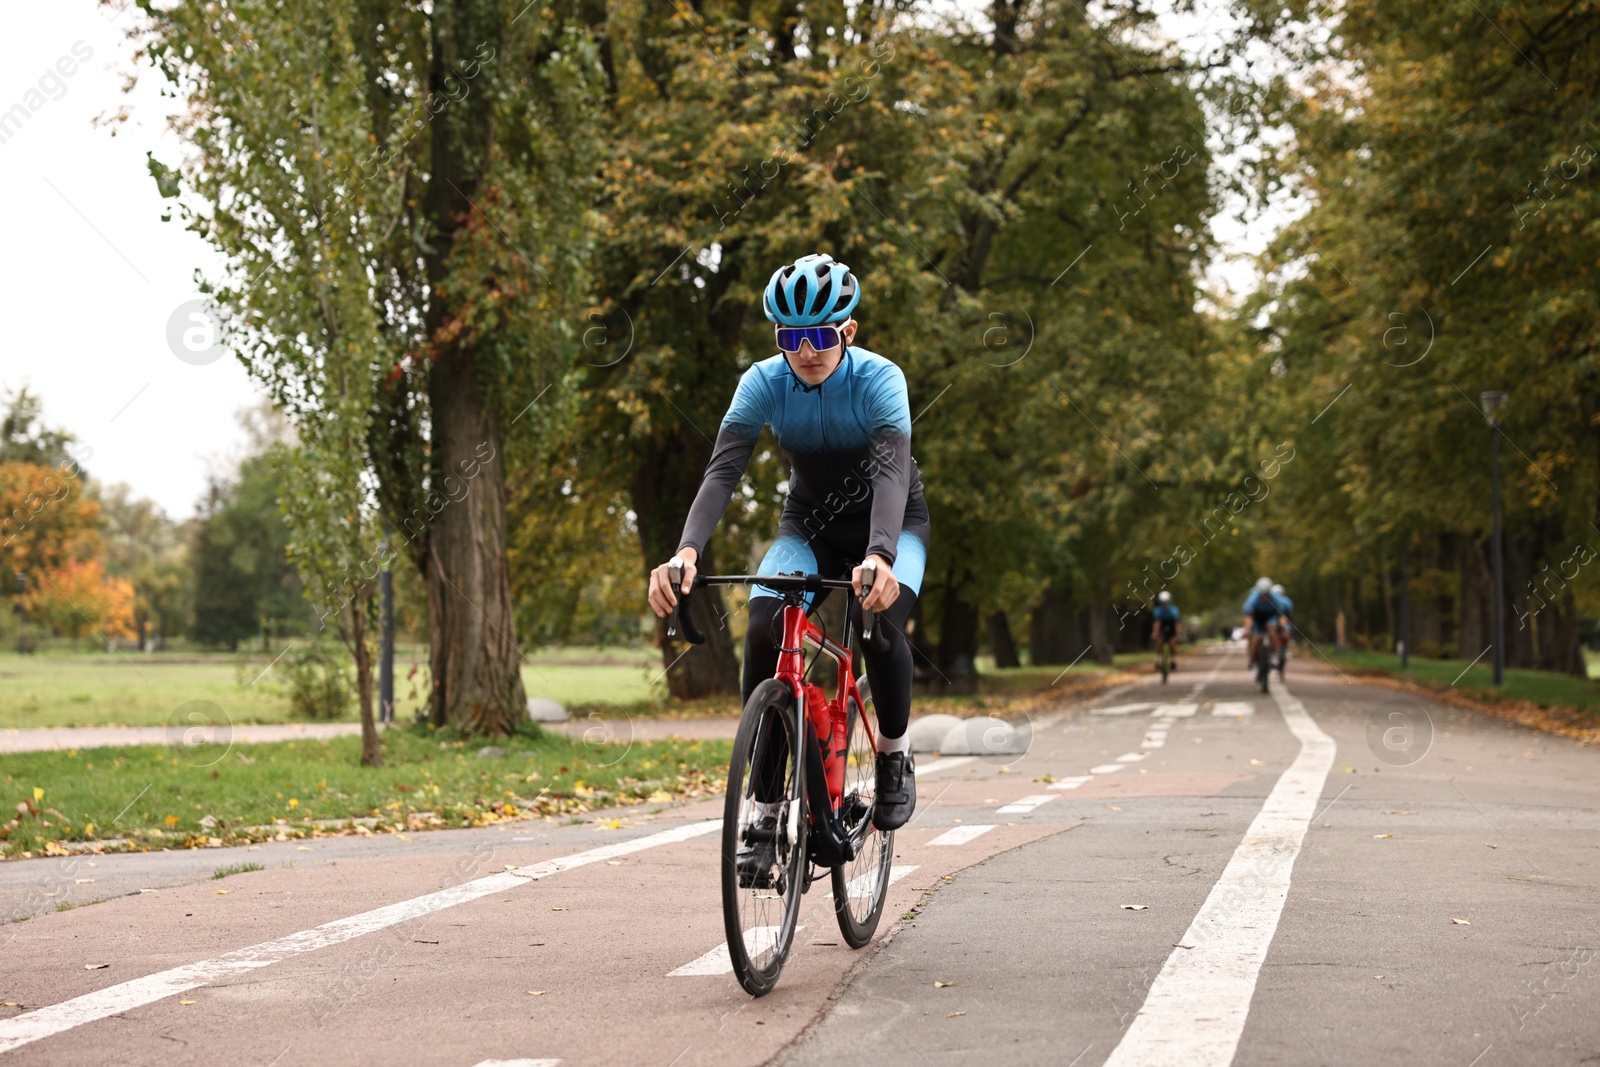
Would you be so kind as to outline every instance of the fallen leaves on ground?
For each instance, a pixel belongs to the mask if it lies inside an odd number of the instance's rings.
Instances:
[[[1471,924],[1469,920],[1451,917],[1450,922],[1453,924],[1466,926]]]
[[[1124,910],[1147,910],[1148,906],[1143,904],[1124,904],[1119,907]]]
[[[957,983],[935,980],[933,984],[935,988],[946,988],[954,986]]]

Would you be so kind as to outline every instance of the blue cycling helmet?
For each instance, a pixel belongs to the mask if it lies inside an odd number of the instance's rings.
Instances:
[[[805,327],[837,323],[847,319],[860,301],[860,290],[856,279],[847,266],[833,260],[831,256],[822,253],[803,256],[793,264],[779,268],[772,276],[764,292],[763,309],[769,321],[783,326]]]

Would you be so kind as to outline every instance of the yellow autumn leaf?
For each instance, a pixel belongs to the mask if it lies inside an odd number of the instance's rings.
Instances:
[[[35,801],[42,801],[45,794],[44,788],[39,787],[33,787],[33,794]]]

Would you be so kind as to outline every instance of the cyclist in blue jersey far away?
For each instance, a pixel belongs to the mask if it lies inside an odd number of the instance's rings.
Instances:
[[[1289,655],[1289,643],[1293,628],[1293,601],[1287,594],[1283,584],[1272,584],[1270,592],[1280,609],[1280,614],[1277,620],[1278,636],[1280,644],[1278,662],[1279,675],[1282,676],[1285,664]]]
[[[1284,607],[1273,594],[1273,584],[1269,577],[1260,577],[1243,604],[1244,626],[1249,636],[1249,655],[1247,659],[1247,668],[1254,669],[1256,651],[1259,640],[1272,636],[1277,632],[1280,620],[1284,613]]]
[[[1164,644],[1170,648],[1173,656],[1169,669],[1176,670],[1177,636],[1181,613],[1174,603],[1170,591],[1163,590],[1158,594],[1156,606],[1151,610],[1154,623],[1152,636],[1155,644],[1158,671],[1161,651]]]
[[[852,316],[861,296],[857,280],[845,265],[821,254],[805,256],[773,273],[762,299],[767,318],[774,323],[778,353],[751,366],[742,376],[720,428],[703,481],[687,517],[676,556],[650,574],[649,603],[662,618],[676,606],[678,592],[690,592],[697,561],[744,472],[764,426],[770,428],[790,467],[789,487],[776,538],[757,573],[803,572],[838,578],[849,572],[858,597],[862,589],[862,564],[875,565],[877,576],[861,606],[889,624],[887,650],[862,649],[878,721],[874,824],[880,831],[900,828],[916,806],[914,766],[908,735],[913,657],[904,631],[923,577],[930,537],[929,515],[917,467],[910,454],[911,416],[905,375],[891,360],[853,344],[859,325]],[[775,671],[779,653],[783,601],[777,592],[757,585],[750,600],[742,679],[744,700]],[[681,589],[673,589],[668,567],[683,566]],[[814,610],[828,592],[807,596],[807,610]],[[764,857],[750,856],[754,868]]]

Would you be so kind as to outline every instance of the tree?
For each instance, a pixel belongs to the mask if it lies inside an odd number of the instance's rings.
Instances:
[[[23,598],[24,610],[29,618],[45,626],[59,636],[69,636],[75,643],[86,632],[93,632],[109,644],[112,638],[135,636],[133,612],[134,592],[132,585],[124,579],[108,576],[100,558],[67,559],[60,566],[39,569],[34,572],[40,583],[31,585]]]
[[[43,466],[73,464],[85,450],[73,448],[74,437],[68,432],[44,426],[41,401],[24,386],[14,391],[6,390],[0,400],[6,411],[0,419],[0,463],[20,462]]]
[[[597,137],[586,106],[596,55],[559,5],[533,12],[506,0],[444,0],[425,6],[380,0],[264,2],[150,7],[141,40],[147,55],[189,106],[176,123],[192,154],[177,170],[152,160],[152,172],[183,203],[189,223],[230,258],[229,280],[212,294],[235,334],[234,350],[296,427],[304,454],[285,469],[286,498],[324,511],[291,517],[303,533],[335,542],[296,541],[296,560],[326,588],[350,582],[385,533],[426,578],[429,596],[433,719],[474,731],[507,732],[525,717],[506,550],[504,450],[525,408],[559,379],[571,294],[582,287],[589,216],[586,191]]]
[[[271,633],[277,636],[305,634],[312,625],[303,592],[303,581],[289,557],[290,532],[280,512],[278,500],[283,491],[283,481],[267,453],[242,460],[234,481],[213,480],[200,508],[189,553],[193,577],[193,617],[190,634],[199,642],[235,648],[241,640]]]
[[[1286,551],[1314,560],[1333,614],[1348,611],[1363,635],[1392,637],[1391,578],[1401,543],[1458,570],[1458,651],[1474,659],[1494,640],[1480,606],[1488,603],[1489,429],[1477,407],[1480,391],[1510,388],[1511,401],[1503,414],[1509,662],[1583,674],[1577,623],[1580,593],[1600,588],[1579,547],[1596,545],[1593,524],[1600,506],[1600,355],[1600,267],[1593,256],[1600,197],[1593,182],[1600,110],[1600,13],[1585,5],[1517,1],[1486,10],[1466,2],[1395,6],[1368,0],[1353,4],[1253,5],[1268,33],[1299,48],[1294,55],[1309,79],[1281,113],[1296,130],[1268,177],[1297,184],[1313,202],[1312,213],[1282,236],[1269,259],[1272,283],[1246,314],[1264,313],[1257,376],[1280,416],[1301,425],[1304,480],[1294,498],[1296,518],[1277,527]],[[1338,21],[1335,36],[1300,35],[1286,16]],[[1328,552],[1324,532],[1332,526],[1356,532]]]
[[[191,582],[184,531],[151,501],[133,499],[128,485],[119,484],[97,490],[108,571],[114,576],[128,581],[134,590],[133,625],[140,649],[157,649],[164,644],[168,633],[181,629],[190,604]],[[147,632],[153,623],[154,634]]]

